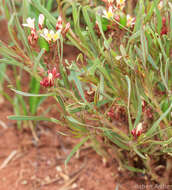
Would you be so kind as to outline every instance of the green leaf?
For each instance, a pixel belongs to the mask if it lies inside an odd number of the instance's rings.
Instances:
[[[79,149],[87,140],[88,142],[89,136],[88,136],[83,139],[82,140],[82,141],[75,146],[67,157],[65,161],[65,167],[66,167],[71,158]]]
[[[79,125],[85,126],[87,124],[84,124],[78,121],[74,118],[70,116],[65,117],[71,122]]]
[[[145,171],[146,170],[137,168],[131,166],[125,165],[123,165],[124,167],[130,171],[135,172],[143,173],[144,175]]]
[[[167,110],[161,115],[159,119],[155,122],[154,123],[150,129],[149,129],[145,135],[148,136],[149,136],[153,133],[155,132],[158,127],[160,122],[166,117],[171,110],[172,108],[172,102],[171,104]],[[166,127],[168,127],[167,125]]]
[[[89,15],[88,14],[88,7],[83,7],[83,15],[88,27],[88,31],[90,32],[93,42],[97,45],[97,37],[94,30],[94,26],[90,19]]]
[[[141,51],[142,49],[141,53],[142,51],[143,63],[146,68],[146,63],[148,55],[148,48],[147,41],[145,36],[143,27],[141,26],[140,30],[141,36],[140,35],[141,39]]]
[[[125,14],[122,12],[120,12],[120,19],[119,24],[120,22],[119,28],[122,29],[124,28],[122,27],[125,27],[127,23],[127,19]]]
[[[41,50],[35,59],[34,68],[34,72],[37,72],[37,66],[39,65],[41,58],[45,52],[46,50],[45,49],[41,49]]]
[[[96,20],[101,34],[104,40],[104,44],[107,46],[105,46],[107,50],[108,49],[110,48],[110,45],[105,36],[102,25],[101,17],[97,14],[96,16]]]
[[[65,105],[63,100],[60,96],[56,96],[57,100],[65,113],[66,110]]]
[[[22,114],[27,115],[27,106],[25,101],[23,97],[18,95],[17,93],[17,97],[19,101],[19,103],[22,107],[21,108],[23,109],[20,109],[24,112],[21,112]],[[21,89],[21,85],[20,76],[17,77],[16,75],[16,86],[19,91]]]
[[[168,110],[166,109],[168,109],[170,105],[170,101],[167,99],[166,99],[162,101],[161,106],[161,110],[164,112]],[[172,102],[172,101],[171,100],[171,102]]]
[[[44,38],[40,37],[38,39],[38,43],[41,49],[45,49],[48,53],[49,51],[49,44],[48,43]]]
[[[2,90],[3,86],[3,83],[5,78],[6,69],[6,65],[4,64],[0,64],[0,83],[2,86],[0,86],[0,90]],[[8,81],[8,78],[7,79]]]
[[[150,19],[152,16],[154,12],[155,8],[157,5],[159,1],[160,0],[155,0],[152,2],[148,2],[152,5],[151,6],[147,12],[147,14],[145,18],[145,23],[150,20]]]
[[[137,10],[136,21],[134,28],[134,33],[140,30],[140,23],[142,23],[142,21],[145,15],[145,11],[144,0],[140,0],[138,1],[139,5],[139,6]]]
[[[143,159],[148,159],[135,147],[137,146],[133,146],[133,149],[136,153],[137,154]]]
[[[33,121],[47,121],[58,124],[63,125],[65,125],[58,120],[54,118],[49,118],[42,116],[30,116],[16,115],[12,115],[7,117],[7,118],[11,120],[24,121],[32,120]]]
[[[21,110],[19,104],[20,106],[19,101],[19,100],[16,95],[14,98],[13,105],[13,110],[14,108],[13,112],[14,110],[14,114],[19,114],[17,115],[21,114],[20,111]],[[21,123],[21,121],[17,121],[17,128],[20,129],[22,128]]]
[[[116,133],[111,131],[105,130],[104,131],[105,136],[107,136],[109,140],[115,144],[119,147],[125,150],[129,150],[129,147],[125,144],[123,142],[124,140]]]
[[[65,73],[67,73],[65,68],[63,64],[60,64],[60,74],[64,83],[64,87],[68,89],[70,89],[70,85],[67,74]]]
[[[155,5],[155,13],[157,17],[157,30],[159,35],[160,35],[162,26],[162,19],[161,14],[158,8],[158,5],[156,1],[154,1]]]
[[[43,14],[44,14],[47,19],[54,25],[52,26],[55,26],[57,21],[56,18],[54,18],[48,10],[40,4],[40,2],[36,0],[31,0],[32,5]]]
[[[102,28],[105,33],[107,31],[107,27],[109,24],[109,20],[103,17],[101,19],[102,24]]]
[[[50,12],[53,6],[54,0],[48,0],[46,5],[46,9]]]
[[[129,106],[130,108],[130,103],[131,89],[131,83],[130,79],[126,74],[126,78],[128,85],[128,103],[127,107],[128,113],[129,127],[130,133],[132,129],[132,124],[131,120],[130,111]]]
[[[154,69],[159,70],[158,66],[156,65],[153,59],[149,53],[147,59],[150,64],[151,64]]]
[[[56,94],[57,93],[52,93],[42,94],[38,94],[26,93],[15,89],[11,89],[11,90],[20,95],[25,96],[30,96],[41,97],[46,96],[44,97],[48,96],[46,97],[51,96],[55,96]]]
[[[38,94],[40,89],[40,82],[38,81],[33,77],[31,78],[30,89],[31,89],[30,92],[32,94]],[[39,98],[32,96],[30,96],[29,99],[30,110],[31,114],[35,115],[33,114],[35,114],[37,110],[37,106],[38,104]]]
[[[137,98],[138,104],[137,115],[136,119],[134,123],[134,129],[136,127],[140,120],[142,113],[142,101],[141,100],[139,91],[137,83],[136,82],[136,86]]]
[[[87,103],[87,99],[86,101],[85,97],[82,87],[81,83],[78,78],[76,72],[73,70],[71,70],[71,75],[72,81],[73,79],[75,83],[81,97],[84,101],[86,103]]]

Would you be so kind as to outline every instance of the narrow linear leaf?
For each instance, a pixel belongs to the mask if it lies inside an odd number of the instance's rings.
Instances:
[[[86,137],[79,143],[75,146],[67,157],[65,161],[65,167],[66,167],[71,158],[77,151],[89,138],[89,136]]]
[[[124,167],[130,171],[135,172],[143,173],[144,175],[145,171],[145,170],[137,168],[131,166],[125,165],[123,165]]]
[[[6,117],[11,120],[24,121],[25,120],[29,121],[27,120],[40,121],[47,121],[62,125],[65,125],[63,124],[58,120],[54,118],[49,118],[42,116],[30,116],[16,115],[13,115]]]
[[[47,96],[45,97],[49,96],[53,96],[57,94],[53,93],[41,94],[35,94],[23,92],[15,89],[11,89],[11,90],[20,95],[25,96],[31,96],[40,97]]]
[[[152,126],[147,132],[147,133],[144,135],[149,136],[154,132],[156,131],[157,127],[158,127],[160,122],[166,117],[171,110],[172,108],[172,102],[171,104],[167,110],[165,110],[167,111],[163,113],[160,117]]]
[[[128,113],[129,127],[130,132],[132,129],[132,124],[131,120],[130,111],[129,106],[130,108],[130,103],[131,89],[131,82],[129,77],[127,75],[126,78],[128,86],[128,103],[127,107]]]

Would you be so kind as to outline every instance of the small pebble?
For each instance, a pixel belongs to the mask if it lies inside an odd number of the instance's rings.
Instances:
[[[75,182],[72,186],[73,189],[77,187],[78,186]]]
[[[51,180],[49,176],[46,176],[44,180],[47,182],[50,182]]]
[[[23,185],[27,185],[28,184],[27,180],[24,180],[20,183]]]
[[[51,166],[50,165],[52,164],[51,160],[47,160],[47,165]]]
[[[59,166],[57,166],[56,169],[56,171],[61,172],[62,172],[62,168]]]

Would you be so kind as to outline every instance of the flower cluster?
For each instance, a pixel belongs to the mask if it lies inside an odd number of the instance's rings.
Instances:
[[[56,31],[50,30],[49,30],[46,28],[44,28],[44,24],[45,18],[43,14],[40,14],[38,20],[38,25],[39,29],[40,30],[36,31],[35,22],[35,18],[27,18],[26,22],[27,23],[22,25],[31,29],[31,33],[28,37],[30,44],[33,44],[36,40],[37,42],[38,36],[44,37],[43,38],[49,43],[54,42],[58,40],[59,39],[61,34],[64,36],[66,34],[70,27],[70,23],[67,23],[65,27],[63,27],[63,23],[62,18],[60,15],[58,18],[56,26]]]
[[[114,109],[112,107],[107,114],[111,119],[113,119],[115,114],[114,111]]]
[[[142,111],[146,119],[151,120],[153,119],[153,113],[152,109],[148,106],[147,101],[146,103],[143,99],[142,104]]]
[[[114,0],[101,0],[104,2],[108,5],[112,5],[114,2]]]
[[[28,36],[28,40],[30,44],[34,44],[37,40],[38,39],[38,35],[35,28],[35,18],[33,18],[33,19],[29,17],[28,19],[27,17],[26,24],[23,24],[23,26],[30,28],[31,32],[32,33]]]
[[[103,12],[103,16],[108,19],[113,19],[114,17],[114,10],[113,6],[109,6],[108,10],[104,10]]]
[[[166,18],[164,16],[162,19],[162,26],[161,31],[161,35],[167,35],[168,31],[168,30],[166,22]]]
[[[135,138],[140,136],[143,132],[143,126],[142,125],[144,124],[140,123],[131,131],[132,134]]]
[[[103,12],[103,17],[107,18],[108,20],[112,20],[114,19],[119,22],[120,20],[120,12],[122,12],[125,6],[125,1],[127,0],[116,0],[116,5],[112,5],[114,4],[114,0],[103,0],[101,1],[105,2],[106,6],[106,10],[105,8]],[[135,23],[135,18],[128,14],[126,17],[127,22],[126,26],[127,24],[127,27],[133,27]]]
[[[85,97],[88,102],[93,102],[94,101],[95,91],[92,89],[88,90],[86,90],[84,91]]]
[[[126,123],[127,121],[127,117],[125,108],[121,106],[117,105],[114,106],[116,107],[113,107],[109,110],[107,114],[111,120],[115,120],[121,122],[122,123]]]
[[[116,8],[117,8],[121,10],[123,10],[125,6],[125,1],[127,0],[116,0]],[[101,1],[105,2],[106,6],[108,7],[113,6],[114,2],[114,0],[103,0]]]
[[[116,5],[118,9],[123,10],[125,6],[125,0],[116,0]]]
[[[135,17],[131,17],[128,13],[127,16],[127,27],[133,27],[135,24],[135,19],[136,21]]]
[[[48,76],[44,78],[43,79],[40,83],[42,86],[46,87],[50,87],[54,86],[54,81],[57,77],[58,79],[60,75],[60,73],[57,73],[55,66],[52,71],[50,70],[48,70]]]

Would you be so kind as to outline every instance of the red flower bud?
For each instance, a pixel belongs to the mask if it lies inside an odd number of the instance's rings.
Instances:
[[[62,18],[63,17],[59,16],[56,24],[56,30],[62,30],[62,26],[63,28],[62,23]]]
[[[68,31],[70,27],[70,24],[69,21],[66,25],[66,26],[62,32],[63,35],[65,35]]]
[[[132,134],[135,138],[141,135],[143,131],[142,123],[139,123],[131,132]]]
[[[113,119],[115,115],[114,113],[114,109],[111,108],[109,112],[106,114],[112,119]]]
[[[119,15],[115,15],[115,19],[118,23],[120,20],[120,16]]]
[[[168,31],[167,27],[165,26],[163,26],[161,30],[161,35],[167,35]]]
[[[165,25],[166,25],[166,17],[163,17],[162,20],[162,24]]]
[[[60,74],[56,72],[56,68],[54,67],[52,71],[48,70],[48,76],[46,77],[41,81],[40,82],[41,85],[45,87],[49,87],[47,86],[51,87],[54,86],[54,80],[60,76]]]

